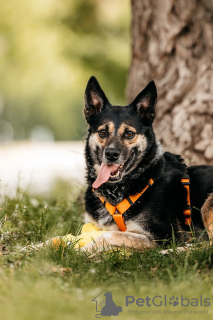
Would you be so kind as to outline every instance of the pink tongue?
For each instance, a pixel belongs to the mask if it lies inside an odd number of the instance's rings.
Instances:
[[[119,164],[116,164],[108,165],[102,162],[99,173],[97,178],[93,184],[93,188],[97,188],[99,187],[109,179],[111,173],[115,171],[119,166]]]

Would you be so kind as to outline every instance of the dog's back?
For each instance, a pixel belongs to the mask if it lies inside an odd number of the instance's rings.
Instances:
[[[192,208],[192,221],[195,226],[199,226],[204,229],[208,225],[213,223],[213,218],[212,214],[208,214],[206,209],[205,216],[208,215],[206,222],[206,217],[201,215],[201,209],[205,202],[213,191],[213,166],[209,165],[199,165],[197,166],[191,166],[186,169],[188,173],[190,178],[190,193]]]

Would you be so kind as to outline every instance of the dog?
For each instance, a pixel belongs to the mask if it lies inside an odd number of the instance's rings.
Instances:
[[[148,248],[153,248],[165,241],[176,238],[178,242],[185,241],[191,236],[192,232],[198,234],[206,228],[210,239],[213,235],[213,196],[204,204],[213,189],[213,166],[193,166],[187,168],[181,156],[167,152],[163,152],[161,145],[156,139],[152,124],[156,115],[157,92],[154,81],[150,82],[136,97],[133,102],[126,106],[112,105],[96,79],[93,75],[88,82],[85,93],[85,105],[84,112],[86,120],[89,126],[85,150],[87,188],[85,194],[85,223],[91,222],[99,228],[107,231],[99,237],[91,244],[85,246],[84,250],[98,249],[100,252],[106,248],[119,248],[123,246],[141,251]]]

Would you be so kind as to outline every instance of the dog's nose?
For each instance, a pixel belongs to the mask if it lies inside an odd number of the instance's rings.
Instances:
[[[110,147],[107,147],[105,150],[105,156],[107,159],[108,160],[112,162],[117,160],[118,159],[120,155],[120,151],[118,149]]]

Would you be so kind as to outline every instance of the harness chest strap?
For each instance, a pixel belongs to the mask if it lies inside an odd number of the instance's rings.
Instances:
[[[105,207],[108,211],[113,217],[114,220],[121,231],[126,231],[127,227],[126,227],[123,215],[138,199],[149,187],[150,186],[152,186],[154,182],[153,179],[149,179],[149,181],[148,183],[142,191],[140,192],[130,196],[121,201],[120,203],[115,206],[111,205],[109,202],[105,202],[104,198],[103,197],[99,197],[100,201],[101,200]]]
[[[102,202],[108,211],[113,217],[114,220],[121,231],[126,231],[126,227],[123,215],[138,199],[147,189],[148,187],[153,185],[154,182],[153,179],[150,179],[146,187],[140,192],[134,195],[128,197],[115,206],[111,205],[109,202],[105,202],[104,198],[103,197],[99,197],[99,198]],[[187,192],[187,206],[183,213],[185,217],[185,224],[189,226],[191,225],[191,212],[190,191],[190,181],[189,177],[181,178],[181,182],[185,188]]]

